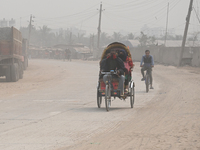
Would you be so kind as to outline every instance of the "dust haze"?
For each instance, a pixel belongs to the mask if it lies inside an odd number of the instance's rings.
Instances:
[[[200,144],[200,103],[199,92],[200,80],[199,76],[200,72],[200,2],[196,0],[185,1],[181,0],[101,0],[72,0],[56,0],[51,1],[47,0],[1,0],[0,19],[0,150],[129,150],[159,150],[163,149],[184,150],[200,150]],[[128,58],[133,61],[134,67],[131,73],[131,81],[135,86],[130,85],[127,94],[112,97],[110,109],[107,113],[105,95],[101,96],[102,100],[101,108],[99,108],[99,92],[101,78],[99,77],[101,60],[109,58],[110,44],[114,42],[122,46],[116,48],[126,50]],[[155,61],[155,65],[152,72],[154,88],[146,92],[146,82],[142,80],[140,62],[147,48]],[[134,104],[132,109],[130,90],[132,86],[134,93]],[[191,2],[193,3],[189,10]]]

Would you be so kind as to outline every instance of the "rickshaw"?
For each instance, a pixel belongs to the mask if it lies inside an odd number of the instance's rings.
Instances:
[[[102,77],[99,77],[97,88],[97,104],[98,108],[101,108],[102,100],[103,96],[105,99],[105,103],[106,109],[108,112],[111,105],[111,100],[117,98],[122,99],[120,100],[125,100],[129,98],[130,98],[130,102],[131,108],[133,108],[135,97],[135,84],[133,80],[131,79],[129,80],[128,85],[128,91],[123,91],[123,97],[120,93],[120,91],[118,88],[119,81],[115,78],[112,78],[112,76],[116,74],[115,70],[110,70],[110,72],[99,72],[99,76],[104,75],[108,75],[108,80],[105,84]],[[114,43],[109,44],[104,50],[102,54],[100,62],[105,58],[107,53],[112,49],[115,49],[116,51],[117,52],[122,49],[126,51],[129,57],[131,58],[131,54],[128,47],[127,47],[123,44],[118,42],[114,42]]]

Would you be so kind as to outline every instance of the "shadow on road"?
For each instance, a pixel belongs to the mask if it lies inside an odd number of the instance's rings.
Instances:
[[[105,107],[104,106],[100,108],[94,107],[89,107],[81,108],[75,111],[84,112],[89,112],[90,113],[91,112],[95,113],[93,112],[98,112],[96,113],[101,112],[107,112]],[[125,109],[133,109],[129,107],[111,107],[109,110],[109,112],[114,111]]]
[[[144,91],[135,91],[135,93],[146,93],[145,88]]]

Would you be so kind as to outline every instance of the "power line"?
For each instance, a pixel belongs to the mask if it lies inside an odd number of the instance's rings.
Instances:
[[[66,18],[54,19],[43,18],[38,17],[36,18],[41,18],[37,20],[42,20],[43,22],[43,20],[51,22],[54,21],[63,20],[70,19],[70,21],[79,19],[80,18],[81,19],[85,17],[86,15],[86,17],[92,14],[94,14],[94,11],[89,11],[91,12],[86,12],[79,15],[74,16],[73,15],[73,18],[71,18],[72,16],[70,16],[68,19],[66,16]]]
[[[193,6],[193,9],[199,22],[200,24],[200,19],[198,14],[195,8]]]
[[[147,10],[151,10],[151,12],[156,9],[152,9],[154,8],[159,8],[163,6],[164,2],[165,1],[167,0],[162,0],[161,2],[157,3],[156,4],[154,0],[155,5],[154,5],[151,7],[148,6],[153,3],[150,1],[141,2],[140,4],[136,5],[129,5],[126,7],[113,8],[109,9],[111,8],[107,9],[112,11],[113,10],[114,10],[118,12],[124,12],[132,10],[130,11],[136,11],[138,9],[142,9],[136,12],[139,13],[140,11],[145,12],[143,11],[147,12]]]
[[[140,5],[143,7],[144,5],[152,3],[150,0],[146,1],[146,0],[141,1],[141,0],[140,1],[136,0],[137,1],[128,2],[130,3],[125,3],[117,5],[110,5],[113,6],[109,8],[117,9],[120,10],[118,9],[128,10],[126,9],[130,7],[133,8]],[[153,0],[154,2],[156,1],[154,0]]]
[[[164,7],[162,2],[162,5],[159,6],[162,6],[162,7],[159,7],[159,9],[152,9],[157,11],[155,12],[156,11],[151,11],[151,13],[140,15],[139,14],[140,20],[145,20],[147,22],[151,23],[152,21],[152,15],[154,19],[156,15],[157,16],[165,14],[164,15],[166,14],[164,10],[165,10],[166,6],[165,4]],[[173,7],[179,3],[175,3],[177,2],[173,0],[171,4],[172,7],[173,5]],[[147,9],[150,9],[154,7],[153,5],[153,7]],[[117,13],[115,15],[119,16]],[[143,22],[145,21],[141,21],[139,22]],[[146,8],[145,11],[147,12],[149,11],[146,11]],[[158,5],[156,5],[154,6],[158,6]],[[110,10],[106,11],[109,12],[109,11]],[[138,11],[137,13],[139,13]],[[149,19],[146,19],[147,18]]]
[[[148,21],[147,19],[147,24],[156,25],[156,21],[157,22],[163,20],[165,15],[167,14],[163,11],[162,13],[158,13],[160,12],[156,13],[159,15],[153,15],[156,16],[157,19],[156,20],[154,19],[153,21],[151,17]],[[179,2],[174,1],[174,3],[170,3],[170,6],[172,6],[169,10],[169,14],[170,14],[172,9],[176,7],[175,6],[181,1],[179,0],[177,1]],[[155,23],[153,23],[154,21]]]
[[[82,11],[77,13],[64,16],[51,18],[46,18],[49,19],[59,19],[69,17],[75,16],[86,12],[86,11],[91,9],[97,6],[97,4],[94,5]]]
[[[81,21],[77,23],[72,25],[72,26],[75,25],[79,24],[88,20],[94,17],[95,15],[96,17],[98,13],[97,13],[93,14],[93,15],[88,17],[88,18],[83,19],[85,20],[81,20]]]
[[[77,21],[78,19],[78,22],[74,23],[71,24],[71,26],[74,26],[84,22],[85,21],[86,21],[92,18],[98,14],[98,12],[94,12],[96,13],[92,13],[92,14],[88,16],[88,15],[81,19],[79,18],[74,20]],[[53,21],[49,21],[53,23],[48,23],[48,25],[59,24],[57,23],[61,24],[65,24],[66,26],[66,20],[64,21],[57,21],[51,20]],[[42,22],[43,21],[39,21],[35,20],[38,22]],[[69,24],[71,23],[67,23]]]

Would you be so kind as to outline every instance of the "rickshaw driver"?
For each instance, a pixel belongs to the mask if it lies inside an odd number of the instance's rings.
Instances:
[[[113,49],[105,56],[107,57],[103,59],[100,63],[100,70],[104,72],[110,72],[110,70],[117,70],[117,77],[119,81],[118,89],[120,90],[120,95],[123,96],[124,94],[124,81],[125,83],[124,71],[127,69],[125,69],[123,61],[117,56],[115,50]],[[104,75],[103,78],[104,83],[106,83],[107,80],[108,82],[108,75]]]
[[[145,79],[144,76],[144,72],[145,70],[149,71],[150,77],[150,89],[154,89],[152,85],[152,80],[153,82],[152,75],[152,69],[154,66],[154,60],[152,55],[150,55],[150,51],[148,50],[146,50],[145,53],[145,55],[143,55],[140,65],[141,68],[142,66],[141,71],[141,73],[143,77],[141,80],[142,81],[146,80]],[[144,65],[143,63],[144,61]]]

